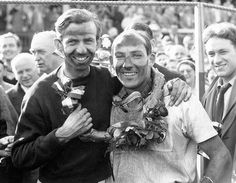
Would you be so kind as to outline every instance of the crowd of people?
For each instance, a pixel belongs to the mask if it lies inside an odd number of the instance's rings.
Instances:
[[[17,34],[10,32],[0,35],[0,182],[23,183],[108,183],[112,182],[125,183],[153,182],[168,183],[180,182],[185,183],[231,183],[236,140],[235,92],[236,88],[236,64],[233,60],[236,56],[236,26],[227,19],[216,20],[205,29],[203,35],[203,40],[206,52],[205,64],[207,69],[205,81],[207,91],[202,99],[198,99],[196,94],[195,69],[196,54],[193,35],[189,34],[180,39],[175,29],[182,27],[181,18],[175,21],[174,14],[181,11],[177,8],[154,7],[146,11],[145,7],[126,6],[101,9],[91,5],[85,9],[70,7],[63,12],[60,6],[56,6],[55,15],[49,14],[53,20],[46,29],[44,24],[30,24],[34,29],[20,22],[23,31],[30,29],[35,32],[31,40],[29,51],[22,50],[22,42]],[[204,175],[199,179],[197,172],[197,155],[204,151]],[[12,15],[20,12],[24,7],[20,5]],[[15,17],[29,16],[21,12]],[[32,11],[40,11],[33,6],[29,6]],[[168,33],[163,32],[163,28],[169,28]],[[8,29],[16,32],[11,25]],[[162,14],[160,18],[154,11]],[[216,17],[209,14],[208,19]],[[187,13],[189,7],[183,7]]]

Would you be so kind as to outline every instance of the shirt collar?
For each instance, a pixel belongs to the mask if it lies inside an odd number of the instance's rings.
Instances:
[[[223,86],[224,85],[228,84],[227,83],[223,84],[223,81],[220,77],[217,83],[217,86],[218,88]],[[232,87],[235,81],[236,77],[233,77],[228,83],[232,84],[231,85]]]

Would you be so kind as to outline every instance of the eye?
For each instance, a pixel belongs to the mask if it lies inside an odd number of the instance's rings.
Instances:
[[[31,70],[33,69],[27,69],[24,71],[29,72],[33,71]]]
[[[214,57],[215,53],[213,52],[209,52],[206,54],[210,57]]]
[[[85,42],[88,43],[93,43],[94,41],[94,39],[90,38],[85,39]]]
[[[75,45],[77,42],[77,40],[71,39],[72,40],[69,40],[66,42],[70,45]]]
[[[125,58],[124,54],[120,53],[116,53],[115,56],[117,59],[124,59]]]
[[[226,50],[221,50],[220,49],[219,54],[224,55],[228,53],[228,51]]]
[[[135,59],[139,59],[142,58],[142,54],[138,53],[136,53],[131,56]]]

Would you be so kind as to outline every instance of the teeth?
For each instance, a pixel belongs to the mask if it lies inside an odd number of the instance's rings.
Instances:
[[[131,73],[122,73],[127,76],[132,76],[136,74],[137,73],[133,72]]]
[[[86,59],[86,57],[85,57],[76,58],[80,61],[82,61]]]

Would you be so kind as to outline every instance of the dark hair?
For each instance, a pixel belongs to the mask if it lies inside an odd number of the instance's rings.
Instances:
[[[134,22],[136,23],[131,24],[130,26],[126,27],[126,30],[131,29],[133,29],[139,31],[144,31],[147,35],[149,39],[153,39],[153,33],[150,27],[148,27],[150,26],[144,23]]]
[[[10,32],[0,35],[0,40],[6,38],[13,37],[11,38],[15,39],[17,47],[21,47],[21,41],[18,35],[17,35],[13,33]]]
[[[112,45],[111,49],[112,55],[114,50],[114,46],[120,43],[118,42],[123,38],[125,37],[127,39],[134,39],[136,37],[140,38],[140,40],[142,40],[148,55],[152,53],[152,48],[150,40],[147,35],[143,34],[141,34],[137,31],[133,29],[129,29],[131,30],[126,30],[124,31],[115,38]]]
[[[61,38],[62,35],[66,28],[72,23],[80,24],[92,21],[95,25],[97,29],[97,33],[96,38],[99,39],[101,35],[102,30],[102,26],[96,14],[93,13],[85,9],[69,9],[69,10],[63,13],[57,20],[55,24],[55,29],[58,37]]]
[[[205,45],[209,39],[214,37],[224,39],[230,40],[235,47],[236,47],[236,26],[234,24],[226,22],[220,22],[222,23],[218,23],[212,24],[205,29],[203,33],[203,41]]]

